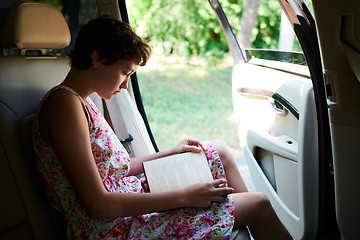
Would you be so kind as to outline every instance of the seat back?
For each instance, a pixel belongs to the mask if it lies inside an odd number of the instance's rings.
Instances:
[[[3,46],[7,48],[13,48],[21,50],[21,56],[0,56],[0,189],[1,193],[0,204],[0,239],[51,239],[64,238],[65,233],[63,221],[50,208],[47,201],[43,183],[35,167],[35,156],[32,148],[31,135],[32,123],[40,100],[50,88],[60,83],[65,77],[70,68],[68,59],[64,57],[50,57],[44,55],[46,49],[58,49],[66,47],[70,41],[70,33],[64,17],[55,7],[39,2],[21,2],[11,6],[3,33]],[[26,56],[28,50],[35,50],[40,52],[39,56],[33,57]]]

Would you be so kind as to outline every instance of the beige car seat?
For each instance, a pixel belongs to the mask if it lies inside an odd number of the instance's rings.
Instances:
[[[44,55],[46,49],[60,49],[66,47],[70,41],[70,33],[66,22],[63,16],[55,7],[38,2],[17,3],[10,9],[3,33],[2,43],[4,48],[19,49],[21,54],[17,56],[0,56],[0,189],[1,193],[0,204],[0,239],[60,239],[65,237],[65,231],[62,219],[51,210],[47,202],[43,185],[35,167],[31,139],[31,127],[40,100],[51,87],[58,84],[63,80],[70,68],[68,59],[64,57],[50,57]],[[26,56],[32,50],[40,52],[39,56],[31,57]]]

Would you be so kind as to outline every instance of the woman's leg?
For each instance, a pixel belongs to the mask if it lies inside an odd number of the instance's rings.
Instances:
[[[210,142],[213,144],[219,155],[222,163],[224,167],[225,172],[228,183],[228,186],[234,188],[234,193],[248,192],[248,190],[238,169],[237,165],[233,156],[230,152],[226,144],[221,140],[214,140]]]
[[[273,209],[269,200],[265,194],[252,192],[248,192],[246,193],[240,193],[232,194],[234,200],[235,210],[235,222],[233,227],[248,226],[252,235],[256,240],[260,239],[274,239],[278,240],[287,239],[292,239],[291,235],[289,234],[287,230],[281,222]]]

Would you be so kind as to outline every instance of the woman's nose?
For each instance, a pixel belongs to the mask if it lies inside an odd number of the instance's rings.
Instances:
[[[127,89],[128,87],[129,77],[127,77],[124,82],[120,85],[120,89]]]

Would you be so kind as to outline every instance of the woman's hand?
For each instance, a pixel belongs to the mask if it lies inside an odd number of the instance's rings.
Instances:
[[[143,168],[141,162],[151,160],[156,158],[160,158],[171,155],[186,152],[193,152],[197,153],[201,152],[204,148],[203,144],[199,141],[194,139],[188,138],[186,138],[180,143],[175,147],[169,150],[158,152],[154,154],[143,156],[132,158],[131,161],[130,171],[127,176],[134,176],[143,173]]]
[[[226,187],[227,180],[223,179],[219,179],[212,182],[206,183],[195,184],[183,189],[184,193],[184,207],[208,207],[213,202],[223,202],[227,195],[232,193],[234,189],[230,187]]]
[[[197,153],[201,152],[204,148],[203,144],[199,141],[195,139],[190,138],[186,138],[175,147],[171,150],[174,154],[178,153],[189,152],[193,152]]]

